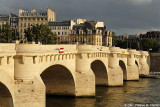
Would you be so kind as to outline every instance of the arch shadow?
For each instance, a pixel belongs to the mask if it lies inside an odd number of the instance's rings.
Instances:
[[[97,86],[107,86],[108,84],[108,76],[107,69],[105,65],[102,61],[98,60],[96,60],[91,63],[91,68],[95,75],[95,82]]]
[[[1,82],[0,83],[0,107],[14,107],[13,104],[13,99],[11,94],[8,88]]]
[[[41,74],[41,77],[46,87],[46,91],[47,95],[62,96],[75,96],[75,85],[74,78],[70,70],[64,66],[59,64],[55,64],[57,65],[53,65],[44,70]]]
[[[123,72],[123,80],[127,80],[127,71],[125,63],[121,60],[119,60],[119,65],[121,68]]]
[[[12,76],[3,70],[0,70],[0,107],[13,107],[14,105],[13,101],[14,99],[13,100],[14,92],[14,80]]]

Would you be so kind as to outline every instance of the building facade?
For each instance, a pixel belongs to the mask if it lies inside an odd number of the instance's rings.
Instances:
[[[15,14],[10,13],[9,16],[9,21],[10,25],[12,28],[16,28],[17,30],[18,26],[18,19],[19,19],[17,15]]]
[[[71,35],[71,30],[73,29],[73,25],[75,25],[75,22],[72,20],[68,21],[64,21],[58,22],[49,22],[49,26],[52,32],[56,34],[58,37],[58,43],[62,43],[67,44],[69,43],[70,33]]]
[[[102,45],[102,30],[98,29],[95,28],[96,22],[94,21],[86,21],[88,22],[81,23],[73,26],[73,30],[71,31],[70,40],[69,42],[72,44],[78,43],[79,44],[85,44],[98,45]]]
[[[106,30],[106,25],[105,27],[104,22],[88,21],[85,19],[77,19],[75,20],[66,21],[56,22],[49,22],[49,27],[51,28],[52,32],[56,34],[58,37],[58,43],[61,44],[87,44],[89,45],[112,46],[112,32]]]
[[[31,25],[40,24],[38,25],[43,24],[47,24],[48,26],[48,22],[53,21],[57,20],[56,19],[56,15],[55,11],[49,8],[48,7],[47,11],[45,11],[41,10],[41,12],[37,12],[36,10],[32,8],[30,12],[29,12],[25,10],[19,9],[19,33],[22,39],[24,39],[24,33],[25,29],[31,26]]]
[[[112,46],[112,37],[109,33],[107,36],[106,31],[107,33],[106,27],[105,27],[103,22],[90,21],[86,21],[86,22],[78,24],[73,26],[73,30],[71,32],[70,39],[69,43],[71,44],[75,44],[76,43],[81,44],[94,45],[103,46],[101,45],[107,46],[108,43],[108,46]]]
[[[108,46],[108,47],[112,46],[112,32],[110,31],[105,31],[102,39],[102,45],[104,46]]]

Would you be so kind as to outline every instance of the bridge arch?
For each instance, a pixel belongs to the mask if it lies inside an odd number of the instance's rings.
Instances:
[[[119,60],[119,65],[121,68],[123,72],[123,80],[127,80],[127,68],[125,63],[123,62],[125,61]]]
[[[52,65],[47,68],[41,73],[41,77],[46,87],[46,93],[50,95],[59,95],[63,96],[64,95],[71,96],[75,96],[75,83],[73,74],[68,68],[63,65],[59,64],[56,64]]]
[[[0,70],[0,107],[13,107],[14,105],[13,101],[14,103],[14,80],[12,76],[6,72],[2,70]]]
[[[95,75],[95,81],[96,85],[103,86],[109,85],[108,84],[108,74],[107,69],[104,63],[100,60],[95,60],[91,63],[90,67],[91,65],[91,68]]]

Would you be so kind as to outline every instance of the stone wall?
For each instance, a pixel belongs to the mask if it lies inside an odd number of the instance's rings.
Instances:
[[[160,53],[153,53],[151,54],[150,55],[150,72],[160,72]]]

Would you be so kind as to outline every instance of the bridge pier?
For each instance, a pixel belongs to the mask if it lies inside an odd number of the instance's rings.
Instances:
[[[20,55],[22,56],[17,56],[13,59],[15,59],[15,72],[14,77],[15,75],[15,79],[14,94],[15,92],[14,99],[14,103],[15,107],[45,107],[45,85],[44,85],[42,80],[38,74],[37,71],[38,73],[40,66],[39,68],[38,63],[36,64],[33,63],[33,56],[28,56]]]
[[[115,47],[111,47],[110,50],[111,52],[109,57],[109,61],[108,65],[109,63],[108,70],[108,86],[123,86],[123,71],[121,69],[119,65],[119,61],[118,54],[121,54],[119,52],[119,48]]]
[[[76,56],[76,66],[75,81],[76,96],[82,97],[89,96],[87,97],[95,96],[95,76],[93,72],[90,67],[90,60],[88,55],[86,54],[88,53],[78,53]]]
[[[135,60],[136,50],[128,50],[129,54],[127,61],[127,71],[125,80],[139,80],[139,71],[138,67],[135,62]]]
[[[15,84],[15,89],[14,104],[15,107],[45,107],[45,98],[46,100],[45,93],[45,87],[43,83],[43,80],[42,82],[40,77],[36,77],[32,80],[17,80]]]
[[[139,74],[143,74],[148,75],[149,73],[149,66],[147,62],[147,57],[149,56],[148,52],[142,51],[141,51],[140,64],[140,69]]]

